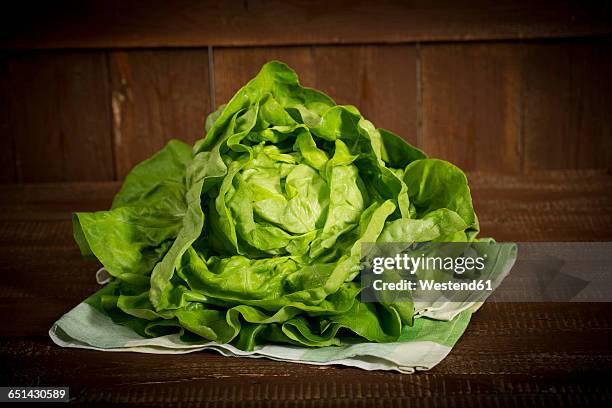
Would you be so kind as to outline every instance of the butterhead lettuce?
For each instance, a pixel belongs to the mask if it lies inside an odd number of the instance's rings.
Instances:
[[[361,303],[359,296],[360,251],[362,242],[474,241],[479,229],[465,175],[449,162],[427,158],[424,153],[389,131],[375,128],[355,107],[337,105],[328,95],[300,85],[295,72],[282,63],[273,61],[264,65],[260,73],[206,120],[206,136],[192,147],[173,140],[161,151],[131,170],[109,211],[74,214],[74,236],[83,254],[97,258],[111,275],[113,280],[87,302],[146,337],[178,332],[184,341],[205,339],[222,343],[231,343],[246,351],[268,341],[308,346],[336,345],[349,336],[377,343],[397,340],[403,327],[412,323],[413,307],[410,303]]]

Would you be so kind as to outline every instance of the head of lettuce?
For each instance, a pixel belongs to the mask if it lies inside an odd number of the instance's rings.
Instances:
[[[464,173],[448,162],[432,159],[391,132],[375,128],[354,106],[341,106],[321,92],[301,86],[294,71],[281,62],[267,62],[257,76],[236,93],[230,101],[208,117],[206,136],[192,147],[178,141],[171,141],[164,149],[131,170],[109,211],[74,214],[74,236],[83,254],[97,258],[112,276],[111,282],[87,301],[119,322],[148,337],[176,333],[185,341],[206,339],[250,350],[260,343],[277,342],[306,346],[335,345],[350,337],[373,342],[397,341],[403,326],[412,324],[413,304],[406,302],[361,303],[358,282],[361,243],[370,242],[474,241],[479,229]]]

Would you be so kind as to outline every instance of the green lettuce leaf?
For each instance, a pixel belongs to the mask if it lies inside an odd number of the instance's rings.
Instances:
[[[404,326],[412,324],[414,310],[411,303],[361,303],[359,277],[362,242],[416,242],[476,239],[478,225],[465,175],[449,162],[427,158],[424,153],[393,133],[376,127],[353,106],[338,105],[324,93],[300,85],[296,73],[280,61],[266,63],[258,74],[206,120],[206,136],[191,147],[173,140],[163,150],[131,170],[109,211],[74,214],[74,236],[83,254],[97,258],[112,275],[112,282],[87,302],[146,337],[178,333],[184,341],[211,340],[249,350],[269,341],[316,347],[341,344],[348,337],[374,342],[397,341]]]

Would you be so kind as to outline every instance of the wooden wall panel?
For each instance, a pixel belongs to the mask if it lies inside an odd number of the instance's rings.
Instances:
[[[11,5],[3,14],[0,47],[41,48],[81,48],[166,47],[284,45],[390,43],[540,38],[552,38],[612,34],[610,6],[602,1],[568,1],[542,0],[529,2],[513,0],[438,1],[358,0],[231,0],[227,1],[197,0],[168,1],[164,0],[60,0],[52,2],[36,2],[35,7],[26,0]]]
[[[175,138],[191,143],[204,136],[205,117],[211,111],[208,62],[208,52],[204,49],[192,50],[117,51],[110,54],[112,93],[113,138],[116,158],[117,177],[124,178],[131,168],[163,147],[169,139]]]
[[[524,82],[523,101],[523,132],[525,151],[525,170],[599,168],[609,168],[612,164],[612,65],[612,42],[592,43],[530,44],[524,46],[523,71]]]
[[[484,43],[480,44],[449,44],[422,45],[420,56],[422,119],[421,137],[422,147],[431,156],[449,160],[465,170],[478,170],[502,173],[518,173],[521,167],[520,134],[520,51],[518,45]]]
[[[173,137],[192,143],[204,135],[204,118],[212,110],[211,93],[218,105],[225,102],[270,59],[281,59],[297,70],[303,84],[325,91],[339,103],[356,105],[376,126],[391,130],[423,148],[431,156],[447,159],[467,170],[510,174],[555,169],[612,168],[612,120],[610,114],[612,87],[612,41],[602,39],[543,42],[349,45],[236,48],[214,48],[214,72],[209,73],[209,57],[206,49],[153,49],[149,50],[4,52],[0,58],[0,183],[63,181],[88,181],[122,179],[134,165],[150,156]],[[215,77],[212,90],[209,78]]]
[[[9,63],[9,58],[0,56],[0,183],[13,183],[17,181],[16,165],[14,151],[14,140],[10,130],[10,109],[8,93],[9,87],[8,69]]]
[[[6,75],[9,119],[9,124],[3,131],[2,137],[14,138],[16,167],[19,181],[28,182],[90,180],[108,180],[114,177],[111,141],[107,59],[103,52],[77,52],[73,53],[44,53],[15,55],[10,58]]]
[[[416,143],[416,45],[380,45],[378,46],[324,46],[302,47],[248,48],[223,48],[214,50],[215,84],[216,104],[225,103],[242,86],[257,73],[264,63],[272,59],[282,60],[295,69],[304,85],[316,88],[330,95],[337,103],[355,105],[370,120],[378,127],[386,128],[401,135],[411,142]]]
[[[308,86],[314,86],[316,75],[316,67],[313,60],[311,47],[261,47],[257,48],[213,48],[214,72],[214,81],[215,101],[217,106],[228,102],[231,97],[244,85],[258,73],[264,63],[270,60],[279,60],[286,63],[296,71],[302,84]]]
[[[370,120],[378,127],[386,128],[400,135],[412,143],[417,143],[417,88],[416,65],[416,45],[381,45],[380,46],[324,47],[314,47],[314,55],[317,67],[317,85],[324,89],[328,89],[338,103],[355,105]]]

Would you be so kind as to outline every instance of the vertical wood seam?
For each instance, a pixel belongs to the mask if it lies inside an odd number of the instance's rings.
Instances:
[[[13,130],[12,112],[13,108],[13,98],[9,89],[8,83],[10,80],[11,63],[15,53],[12,53],[6,56],[6,66],[5,77],[3,87],[3,92],[8,96],[6,106],[5,104],[6,124],[6,129],[9,134],[9,145],[11,150],[10,155],[14,172],[13,175],[13,182],[19,184],[23,182],[23,181],[20,163],[18,156],[17,144],[15,134]]]
[[[569,107],[569,124],[568,122],[569,134],[574,133],[576,136],[576,141],[580,140],[580,131],[575,121],[580,121],[579,117],[580,113],[579,108],[573,104],[578,102],[575,96],[580,96],[580,92],[575,89],[575,63],[574,59],[576,54],[575,49],[575,43],[568,44],[568,61],[569,67],[568,71],[569,79],[568,77],[569,85],[569,100],[573,102]],[[577,142],[574,149],[573,150],[573,162],[567,167],[574,169],[580,169],[580,149],[581,143]]]
[[[112,95],[114,90],[112,81],[111,72],[110,50],[104,50],[104,68],[106,72],[107,90],[106,95],[107,99],[106,103],[108,106],[109,126],[110,126],[109,132],[111,156],[112,174],[112,180],[118,180],[117,161],[116,154],[115,135],[114,116],[112,102],[113,98]]]
[[[68,177],[66,166],[66,161],[68,160],[68,156],[66,147],[67,143],[63,124],[64,106],[65,101],[63,99],[61,90],[54,87],[52,87],[54,94],[53,96],[57,103],[58,128],[59,132],[58,138],[62,159],[60,165],[60,169],[61,181],[66,181]],[[55,62],[53,69],[53,79],[57,84],[61,82],[59,76],[59,71],[63,68]]]
[[[10,117],[10,129],[14,155],[13,158],[15,165],[15,177],[18,184],[23,184],[23,170],[20,150],[18,148],[16,135],[15,137],[14,121]],[[12,117],[14,106],[14,96],[11,88],[10,108],[9,113]],[[11,62],[15,62],[14,55],[16,54],[12,54]],[[11,67],[10,64],[8,68],[9,72],[9,77],[11,77],[10,74]]]
[[[15,183],[20,184],[23,182],[22,174],[21,169],[20,162],[17,156],[17,152],[16,139],[11,125],[12,123],[10,121],[7,127],[9,132],[11,153],[12,159],[12,163],[14,170],[14,174],[13,179]],[[8,111],[10,115],[10,104],[9,106]]]
[[[209,90],[209,94],[211,110],[210,114],[211,113],[217,110],[216,102],[215,87],[214,59],[214,54],[213,56],[214,51],[213,46],[209,45],[207,48],[208,58],[208,70]]]
[[[519,147],[519,174],[526,174],[526,159],[525,136],[525,119],[524,121],[526,105],[525,101],[526,87],[525,69],[526,49],[524,49],[530,45],[523,41],[519,41],[519,64],[518,68],[519,84],[519,127]]]
[[[420,42],[416,42],[416,56],[415,60],[416,68],[416,121],[416,141],[417,147],[421,148],[423,147],[422,132],[422,81],[421,58],[421,46]]]

